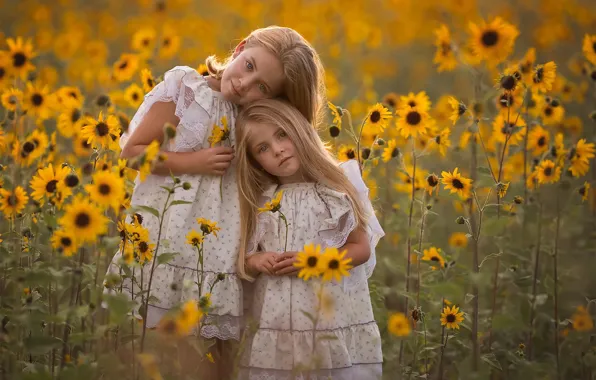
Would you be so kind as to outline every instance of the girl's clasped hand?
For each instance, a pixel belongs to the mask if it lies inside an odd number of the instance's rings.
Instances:
[[[294,276],[298,274],[299,270],[293,265],[296,259],[298,252],[292,251],[290,252],[286,252],[281,254],[277,252],[262,252],[252,255],[247,259],[246,264],[249,268],[250,271],[277,276],[283,276],[285,275]]]

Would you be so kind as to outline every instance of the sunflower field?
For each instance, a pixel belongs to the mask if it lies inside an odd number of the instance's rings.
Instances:
[[[325,66],[328,119],[319,132],[340,160],[359,159],[378,216],[386,234],[377,247],[377,265],[370,284],[375,316],[382,333],[385,379],[596,379],[596,162],[596,4],[588,0],[527,0],[494,2],[475,0],[263,0],[221,0],[214,2],[183,0],[0,0],[0,379],[196,379],[187,363],[209,366],[218,361],[188,333],[211,308],[209,296],[182,304],[154,331],[146,331],[146,324],[122,293],[121,280],[143,265],[160,265],[172,258],[157,241],[152,241],[130,202],[135,177],[145,176],[160,157],[158,144],[150,146],[135,165],[120,158],[119,138],[145,96],[172,66],[187,65],[205,73],[204,58],[214,54],[223,59],[251,30],[272,24],[293,27],[315,46]],[[197,232],[187,236],[187,243],[200,248],[204,235],[217,232],[217,221],[198,220]],[[126,260],[120,273],[106,276],[107,266],[120,247]],[[187,184],[177,182],[169,191],[181,191]],[[137,294],[147,303],[151,294]]]

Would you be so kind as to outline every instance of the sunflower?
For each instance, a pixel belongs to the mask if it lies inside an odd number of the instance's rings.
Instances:
[[[152,260],[155,247],[156,244],[150,243],[146,240],[141,240],[137,245],[138,255],[135,255],[138,262],[142,265]]]
[[[340,130],[341,130],[343,112],[341,108],[336,106],[330,102],[328,102],[328,106],[330,110],[333,117],[333,119],[332,123]]]
[[[583,185],[578,191],[579,195],[581,195],[582,199],[582,202],[586,201],[588,198],[589,193],[590,189],[590,183],[586,181],[585,181]]]
[[[309,244],[304,247],[303,251],[299,252],[293,265],[297,268],[301,269],[297,276],[307,282],[310,277],[318,277],[321,273],[319,265],[319,261],[321,257],[321,248],[319,245]]]
[[[69,232],[65,229],[61,229],[55,231],[51,238],[52,247],[57,250],[65,256],[71,256],[77,253],[79,246],[77,243],[75,236],[73,232]]]
[[[432,247],[423,251],[423,257],[420,259],[423,261],[429,261],[438,263],[440,268],[444,268],[445,266],[445,261],[441,254],[441,248]]]
[[[558,181],[560,177],[561,172],[561,168],[555,165],[553,161],[547,159],[542,161],[535,169],[536,178],[539,184],[554,183]]]
[[[12,191],[10,191],[0,187],[0,211],[2,211],[6,219],[12,219],[24,209],[26,205],[29,198],[25,190],[22,187],[18,186]]]
[[[542,105],[539,116],[543,119],[542,120],[545,125],[555,125],[561,122],[565,115],[565,110],[563,106],[558,103],[555,107],[551,103],[544,101]]]
[[[82,137],[80,133],[75,135],[73,142],[73,151],[77,157],[88,158],[93,152],[92,146],[88,142],[88,138]]]
[[[204,238],[203,234],[195,230],[191,230],[186,236],[186,243],[193,246],[197,247],[199,246],[203,243],[204,239]]]
[[[1,103],[4,108],[9,111],[15,112],[18,108],[23,106],[23,92],[16,88],[12,87],[3,92],[1,98]]]
[[[49,144],[49,139],[47,135],[43,130],[35,129],[25,140],[22,144],[17,139],[13,145],[12,157],[20,165],[26,167],[30,166],[40,157],[46,152]]]
[[[9,38],[6,41],[9,48],[9,52],[8,54],[12,61],[10,71],[24,80],[27,76],[29,72],[34,70],[35,66],[31,63],[31,59],[37,55],[33,52],[33,47],[30,40],[24,41],[21,37],[17,37],[17,39]]]
[[[398,110],[397,130],[398,130],[403,138],[407,138],[411,136],[415,138],[419,136],[423,135],[427,132],[429,116],[426,112],[415,107],[413,108],[405,107]]]
[[[82,108],[84,103],[85,98],[78,87],[67,86],[63,86],[56,91],[56,98],[58,105],[63,107],[74,108]]]
[[[491,66],[493,66],[502,61],[512,52],[515,41],[519,34],[519,32],[516,27],[503,21],[500,17],[495,17],[488,25],[483,19],[479,25],[470,22],[469,28],[471,32],[471,47],[475,55],[484,60]]]
[[[89,116],[84,119],[84,125],[81,132],[81,137],[87,139],[87,143],[96,148],[102,147],[110,150],[116,143],[114,137],[119,136],[119,132],[120,132],[118,119],[113,115],[108,115],[104,120],[103,113],[101,110],[97,120]]]
[[[24,97],[23,108],[28,114],[36,117],[40,120],[50,119],[55,103],[54,97],[50,93],[48,86],[38,84],[34,86],[31,82],[27,82],[27,89],[25,90]]]
[[[5,51],[0,51],[0,88],[3,88],[8,82],[9,84],[10,73],[9,73],[11,65],[10,59],[8,55]]]
[[[434,56],[433,63],[438,65],[437,71],[440,72],[454,70],[457,65],[457,59],[454,52],[454,47],[449,30],[446,25],[442,25],[434,31],[435,35],[435,41],[436,51]]]
[[[425,91],[422,91],[416,94],[411,92],[406,96],[401,96],[399,106],[399,108],[417,108],[421,112],[429,112],[431,108],[431,103],[429,98]]]
[[[494,119],[491,139],[495,142],[503,144],[507,141],[511,145],[515,145],[523,141],[526,131],[526,124],[524,120],[521,116],[512,117],[508,123],[507,118],[504,114],[500,114]]]
[[[202,311],[199,309],[197,301],[193,300],[189,300],[184,303],[178,314],[176,320],[180,328],[178,332],[182,335],[188,335],[192,329],[196,327],[199,321],[203,315]]]
[[[352,263],[352,258],[344,258],[347,253],[347,249],[340,252],[336,247],[328,247],[321,255],[318,262],[319,269],[321,273],[323,281],[330,281],[333,279],[340,281],[343,276],[350,276],[348,270],[352,268],[351,261]]]
[[[449,128],[444,128],[440,133],[436,135],[433,139],[436,145],[435,145],[439,152],[443,158],[446,154],[447,150],[451,145],[451,142],[449,138],[451,131]]]
[[[408,336],[411,332],[411,325],[408,319],[405,314],[399,312],[391,315],[388,320],[387,325],[388,331],[393,335],[400,337]]]
[[[459,311],[459,307],[453,306],[446,306],[441,314],[441,325],[446,327],[448,329],[459,329],[459,325],[464,319],[463,317],[464,313]]]
[[[502,91],[495,99],[497,110],[507,118],[515,119],[519,109],[523,106],[523,93],[520,87],[516,87],[516,89],[512,91]]]
[[[82,111],[78,108],[71,108],[65,110],[58,116],[57,125],[57,129],[60,134],[65,137],[70,138],[74,135],[79,133],[81,129],[82,125]]]
[[[539,156],[548,151],[550,142],[550,133],[539,125],[534,126],[528,136],[528,149],[533,150],[533,156]]]
[[[39,169],[36,176],[34,176],[30,182],[30,186],[33,190],[31,197],[43,206],[46,199],[51,203],[60,206],[65,198],[69,196],[72,192],[70,188],[66,186],[65,179],[70,173],[70,169],[67,167],[59,166],[54,168],[51,163],[45,168]]]
[[[584,175],[588,172],[589,168],[589,160],[594,157],[596,151],[594,147],[595,143],[586,143],[586,139],[580,139],[574,148],[572,148],[569,154],[569,158],[571,163],[570,170],[571,174],[575,177],[579,177]]]
[[[357,158],[356,157],[355,149],[354,148],[350,146],[345,146],[343,145],[339,147],[338,158],[341,161],[347,161],[353,159]]]
[[[267,201],[263,207],[258,209],[258,212],[274,212],[272,213],[279,211],[281,207],[280,203],[282,198],[283,192],[283,190],[277,192],[273,199],[271,199],[268,203]]]
[[[596,35],[589,35],[586,33],[584,37],[583,44],[583,51],[585,58],[593,64],[596,65]]]
[[[169,27],[165,27],[161,35],[161,39],[160,46],[158,53],[159,58],[164,59],[169,59],[173,57],[178,51],[180,47],[181,41],[180,37],[173,28]]]
[[[551,152],[550,153],[556,160],[556,164],[560,164],[562,160],[564,160],[565,156],[567,155],[568,151],[565,147],[564,142],[564,136],[561,132],[556,134],[554,144],[551,148]]]
[[[518,67],[522,77],[522,80],[526,85],[531,86],[533,82],[532,79],[533,68],[535,64],[536,60],[536,52],[535,48],[529,48],[524,56],[518,63]]]
[[[557,66],[554,62],[550,61],[543,65],[537,65],[532,78],[533,82],[533,88],[537,91],[542,93],[547,92],[551,90],[556,77],[556,70]]]
[[[453,232],[449,238],[449,244],[451,247],[458,248],[464,248],[467,246],[468,240],[467,236],[465,233],[457,232]]]
[[[84,199],[81,195],[71,203],[65,206],[65,214],[59,219],[59,223],[62,228],[71,232],[76,238],[77,242],[92,242],[96,240],[97,236],[107,232],[108,219],[103,215],[101,210],[91,203],[91,201]]]
[[[207,76],[209,75],[209,71],[207,66],[204,64],[200,64],[196,70],[201,76]]]
[[[227,119],[224,115],[221,120],[221,126],[215,124],[212,129],[212,133],[210,137],[209,136],[209,141],[212,147],[221,142],[229,139],[230,135],[230,131],[228,125]]]
[[[398,157],[400,153],[396,140],[392,139],[387,142],[387,146],[384,149],[382,154],[382,158],[383,162],[387,162],[394,158]]]
[[[119,208],[124,199],[125,191],[124,183],[118,174],[110,171],[97,171],[92,177],[92,184],[86,185],[85,190],[89,193],[89,197],[97,204],[104,208],[112,207],[117,214],[119,209]]]
[[[426,189],[430,196],[431,196],[436,189],[437,193],[439,188],[438,186],[439,182],[439,178],[433,173],[426,177]]]
[[[383,131],[392,117],[392,113],[387,109],[380,103],[378,103],[368,109],[367,117],[364,126],[365,129],[369,128],[375,130]]]
[[[453,173],[442,171],[441,175],[443,184],[446,190],[450,190],[450,193],[456,193],[463,199],[467,199],[470,195],[470,193],[472,180],[464,177],[458,172],[458,168],[455,168]]]
[[[576,331],[583,332],[591,331],[594,326],[593,321],[590,315],[587,310],[583,306],[579,306],[573,316],[572,321],[573,327]]]
[[[143,90],[135,83],[133,83],[127,87],[124,92],[124,97],[129,106],[136,109],[140,106],[143,101],[144,95]]]
[[[394,110],[398,108],[400,99],[399,100],[399,96],[396,93],[392,92],[386,94],[383,98],[382,104],[387,105],[387,106]]]
[[[448,102],[451,107],[451,112],[452,112],[449,118],[453,123],[453,125],[455,125],[459,118],[464,115],[467,111],[467,108],[465,104],[452,97],[448,97]]]
[[[202,232],[206,235],[212,234],[217,237],[217,233],[220,229],[221,228],[217,227],[217,222],[215,222],[202,218],[196,218],[197,222],[199,225]]]
[[[120,82],[128,81],[132,78],[134,74],[137,70],[139,65],[139,56],[132,54],[122,54],[119,59],[119,60],[114,63],[113,68],[113,75],[116,80]]]
[[[151,56],[152,52],[154,48],[157,36],[157,33],[155,29],[151,27],[146,27],[136,31],[133,35],[131,42],[131,48],[135,51],[139,52],[142,56]]]
[[[155,80],[150,70],[148,69],[143,69],[140,74],[141,80],[141,82],[143,86],[143,90],[147,93],[151,91],[155,86],[156,85]]]

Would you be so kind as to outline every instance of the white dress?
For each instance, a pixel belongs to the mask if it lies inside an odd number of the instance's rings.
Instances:
[[[177,189],[170,200],[189,201],[193,203],[172,206],[164,220],[158,254],[169,252],[179,252],[173,260],[156,268],[150,294],[158,299],[150,302],[147,315],[147,327],[155,327],[168,310],[189,299],[199,299],[197,286],[183,286],[197,280],[197,253],[195,248],[186,243],[186,234],[193,229],[200,231],[196,219],[201,217],[216,222],[221,229],[216,236],[208,235],[204,243],[204,280],[203,293],[207,292],[210,284],[216,279],[219,273],[225,274],[225,278],[214,287],[211,299],[215,309],[207,316],[201,334],[208,338],[239,339],[242,311],[242,285],[236,274],[236,263],[239,246],[239,204],[234,161],[223,177],[196,175],[179,175],[181,182],[189,182],[192,186],[190,190]],[[166,73],[163,80],[145,98],[131,122],[128,132],[121,137],[122,147],[154,102],[176,102],[176,116],[180,118],[175,137],[167,150],[175,152],[185,152],[196,151],[210,146],[209,140],[214,124],[221,125],[220,121],[225,115],[230,131],[231,145],[234,145],[234,126],[238,108],[223,98],[222,94],[211,89],[204,78],[190,67],[177,66]],[[160,186],[174,186],[170,176],[149,175],[142,183],[137,177],[131,201],[132,206],[143,205],[153,207],[161,212],[168,194]],[[143,212],[143,225],[149,229],[153,243],[157,242],[159,226],[158,219],[149,213]],[[119,274],[121,252],[117,252],[108,271]],[[146,289],[151,266],[151,262],[145,266],[143,276]],[[125,280],[124,293],[130,294],[131,281]],[[220,177],[224,188],[220,197]],[[140,289],[135,285],[134,291],[137,295]]]
[[[306,373],[291,373],[300,364],[309,366],[312,349],[312,322],[302,311],[316,315],[318,299],[310,279],[308,282],[293,276],[270,276],[261,273],[252,285],[253,299],[249,314],[260,324],[254,335],[248,337],[246,351],[243,357],[241,379],[306,379]],[[335,281],[328,282],[324,286],[328,306],[317,325],[316,337],[329,336],[335,338],[317,341],[315,355],[320,361],[317,371],[310,374],[310,379],[324,379],[357,380],[380,379],[382,374],[381,336],[373,315],[368,285],[365,278],[355,286],[349,287]],[[322,248],[343,246],[349,234],[355,227],[355,219],[351,205],[346,195],[314,183],[295,183],[269,189],[264,195],[262,202],[270,200],[276,191],[283,190],[281,209],[288,221],[287,251],[301,251],[305,245],[311,243],[320,244]],[[267,212],[259,214],[255,236],[251,243],[251,253],[257,250],[279,252],[284,250],[286,228],[278,213]],[[383,230],[374,240],[375,246]]]

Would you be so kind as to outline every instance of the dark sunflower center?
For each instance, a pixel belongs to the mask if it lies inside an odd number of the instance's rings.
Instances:
[[[103,122],[99,122],[96,126],[96,129],[98,136],[103,137],[107,135],[109,131],[109,128],[107,124]]]
[[[370,116],[370,120],[371,122],[376,123],[380,121],[381,117],[381,116],[380,112],[375,110],[375,111],[372,112]]]
[[[398,148],[394,148],[391,153],[391,157],[394,158],[398,156],[400,152],[400,151]]]
[[[309,268],[313,268],[317,266],[317,262],[318,262],[317,258],[313,256],[312,256],[307,259],[307,265]]]
[[[72,245],[72,241],[71,238],[67,237],[62,237],[60,240],[61,245],[64,247],[70,247]]]
[[[164,47],[168,47],[170,45],[171,41],[169,38],[165,38],[167,39],[164,39],[163,44]]]
[[[553,111],[551,107],[546,107],[544,110],[545,115],[547,116],[551,116],[553,113]]]
[[[193,245],[198,245],[199,243],[199,239],[197,238],[193,238],[192,241]]]
[[[432,258],[431,256],[431,261],[435,261],[438,262],[440,261],[439,257],[435,256],[433,256]]]
[[[513,95],[509,94],[510,93],[505,93],[500,96],[499,103],[501,106],[506,108],[513,104]]]
[[[511,75],[507,75],[502,78],[500,83],[502,88],[506,90],[513,90],[515,87],[516,82],[515,78]]]
[[[436,143],[440,145],[441,141],[441,139],[440,135],[436,136],[435,139]]]
[[[52,193],[56,190],[58,181],[56,180],[52,180],[47,183],[45,189],[46,187],[46,192],[51,193]]]
[[[416,111],[412,111],[414,112],[409,112],[406,117],[406,120],[409,125],[417,125],[419,124],[421,120],[421,115]]]
[[[545,136],[541,136],[538,140],[537,145],[538,143],[538,146],[542,147],[546,144],[546,140]]]
[[[21,52],[18,52],[13,55],[13,66],[19,68],[17,67],[21,67],[26,64],[27,59],[26,55]]]
[[[91,220],[90,216],[86,213],[82,212],[76,215],[75,222],[76,226],[80,228],[84,228],[88,227],[91,221]]]
[[[519,65],[520,69],[523,73],[529,73],[531,70],[532,66],[531,62],[525,62]]]
[[[139,243],[139,249],[141,253],[146,253],[148,251],[149,247],[149,245],[144,241],[143,241]]]
[[[595,53],[596,51],[596,41],[594,41],[592,45],[592,48]]]
[[[7,204],[12,207],[16,205],[17,203],[16,195],[12,194],[7,198]]]
[[[36,93],[32,95],[31,100],[34,106],[40,107],[43,102],[43,96],[40,94]]]
[[[427,177],[427,182],[429,186],[433,187],[437,186],[438,182],[438,177],[434,175],[432,175]]]
[[[126,61],[121,62],[119,66],[117,67],[121,70],[122,70],[126,69],[128,65],[128,61],[124,60]]]
[[[579,193],[582,197],[583,196],[586,194],[586,188],[585,186],[579,189]]]
[[[12,95],[9,98],[8,102],[13,105],[17,104],[18,102],[18,98],[16,96]]]
[[[110,194],[111,190],[111,187],[107,184],[100,184],[98,188],[100,193],[103,195],[106,195]]]
[[[28,141],[23,145],[23,151],[27,153],[27,154],[32,152],[35,148],[35,146],[32,142]]]
[[[391,107],[395,108],[396,107],[396,103],[394,99],[393,98],[389,98],[385,100],[386,104],[390,106]]]
[[[154,88],[155,83],[153,79],[152,78],[148,78],[147,81],[147,85],[152,88],[153,86]]]
[[[497,31],[493,30],[486,30],[482,35],[481,40],[484,46],[491,47],[497,44],[499,39],[499,35]]]
[[[350,159],[354,159],[355,157],[355,153],[353,149],[349,149],[347,153],[347,157]]]
[[[451,51],[451,46],[450,44],[446,42],[442,42],[441,45],[441,51],[442,55],[448,55]]]
[[[331,126],[329,130],[331,137],[337,137],[339,135],[340,131],[338,127],[336,126]]]
[[[135,101],[137,101],[139,98],[139,94],[137,93],[133,93],[132,95],[132,99]]]
[[[537,69],[533,78],[534,83],[538,83],[542,82],[544,74],[544,69],[541,67]]]
[[[550,167],[548,167],[544,169],[544,175],[547,176],[551,176],[552,174],[552,168]]]
[[[454,314],[448,314],[446,317],[446,321],[449,323],[454,323],[456,320],[456,318]]]
[[[146,38],[142,40],[141,44],[144,46],[148,46],[150,42],[151,41],[147,38]]]
[[[338,269],[339,267],[339,261],[335,259],[331,260],[330,260],[328,265],[329,269],[334,270]]]
[[[76,109],[74,109],[71,114],[71,122],[74,123],[78,121],[81,117],[81,113],[80,110]]]
[[[0,79],[1,79],[5,76],[6,72],[6,70],[4,68],[0,67]]]
[[[92,146],[88,143],[88,140],[81,140],[81,147],[84,149],[88,149]]]
[[[467,109],[465,105],[460,103],[458,107],[458,114],[459,116],[463,115],[466,111]]]
[[[452,183],[453,187],[460,190],[464,188],[464,186],[462,182],[458,179],[453,179]]]

